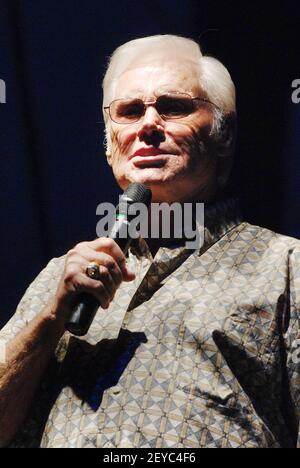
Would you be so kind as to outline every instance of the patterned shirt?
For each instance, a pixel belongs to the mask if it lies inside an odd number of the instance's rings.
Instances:
[[[299,430],[300,388],[300,241],[240,221],[236,203],[230,200],[212,205],[205,213],[205,242],[199,250],[187,250],[185,246],[161,247],[153,259],[146,241],[141,238],[129,252],[128,264],[136,273],[136,280],[121,285],[107,311],[100,308],[87,335],[81,338],[65,333],[41,384],[27,419],[13,442],[11,447],[81,447],[122,448],[129,447],[162,448],[293,447],[300,446]],[[26,325],[49,301],[55,292],[66,261],[64,257],[51,261],[28,289],[14,316],[1,332],[1,339],[8,340]]]

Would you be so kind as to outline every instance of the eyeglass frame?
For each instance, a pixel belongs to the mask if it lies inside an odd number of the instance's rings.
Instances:
[[[118,122],[114,120],[111,116],[110,107],[113,102],[131,99],[131,98],[123,98],[116,99],[112,101],[108,106],[103,107],[104,110],[109,116],[112,121],[120,125],[128,125],[132,124],[139,123],[144,116],[148,107],[150,106],[154,106],[157,112],[155,105],[157,102],[157,100],[163,96],[174,94],[179,94],[187,96],[193,101],[195,100],[199,100],[203,102],[208,103],[219,109],[219,107],[215,104],[209,100],[205,98],[196,96],[194,97],[187,93],[180,92],[164,93],[159,96],[153,101],[144,101],[140,98],[132,98],[133,101],[134,100],[141,101],[144,106],[144,111],[138,120],[130,122]],[[158,113],[161,118],[166,121],[178,120],[184,118],[193,113],[196,109],[194,111],[184,116],[170,118],[166,118],[163,114]]]

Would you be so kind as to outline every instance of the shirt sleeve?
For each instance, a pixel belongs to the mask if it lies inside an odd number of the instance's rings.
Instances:
[[[18,334],[29,322],[33,320],[50,301],[56,291],[64,266],[64,257],[52,259],[31,284],[26,291],[17,308],[15,313],[8,323],[4,326],[0,332],[0,337],[1,341],[6,343]]]
[[[55,354],[49,364],[47,371],[42,380],[32,406],[26,419],[15,438],[11,443],[9,447],[14,448],[32,448],[39,447],[45,425],[51,406],[52,400],[56,390],[56,377],[59,370],[59,363],[64,359],[68,344],[68,333],[65,333],[57,346]],[[55,293],[64,267],[64,257],[52,259],[46,267],[36,278],[26,291],[16,310],[15,314],[0,332],[0,341],[3,345],[15,337],[30,321],[34,319],[49,302]]]
[[[292,418],[292,425],[295,429],[295,444],[300,449],[300,241],[295,248],[290,249],[289,254],[289,271],[290,299],[289,316],[287,320],[285,337],[286,349],[288,387],[289,398],[291,399],[293,411]]]

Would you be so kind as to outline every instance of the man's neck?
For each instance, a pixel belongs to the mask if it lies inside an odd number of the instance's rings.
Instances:
[[[159,220],[151,218],[151,212],[149,212],[149,238],[147,239],[147,243],[153,257],[154,258],[159,248],[163,247],[170,248],[176,246],[183,246],[186,241],[185,234],[186,230],[184,225],[185,217],[182,211],[181,221],[182,223],[180,231],[178,224],[177,226],[174,219],[174,210],[169,213],[165,213],[165,215],[161,212],[158,214],[160,215]],[[151,237],[152,232],[151,227],[152,221],[155,225],[156,234],[159,234],[158,237]],[[169,225],[164,224],[167,222]],[[193,222],[191,219],[191,225]]]
[[[156,254],[161,247],[172,247],[176,245],[181,246],[179,245],[184,245],[185,241],[184,239],[172,238],[167,238],[169,239],[163,238],[148,238],[147,241],[148,246],[152,256],[154,258]]]

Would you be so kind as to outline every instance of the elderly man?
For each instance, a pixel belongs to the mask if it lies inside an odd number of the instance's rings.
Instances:
[[[122,45],[112,56],[103,82],[107,159],[119,185],[124,189],[132,182],[144,183],[151,188],[154,202],[206,203],[204,244],[199,249],[189,250],[177,239],[139,239],[125,256],[114,241],[104,238],[79,244],[62,258],[52,260],[27,291],[14,316],[0,334],[7,345],[0,376],[0,441],[2,446],[27,447],[221,447],[296,447],[299,427],[299,362],[300,248],[298,240],[285,237],[241,221],[236,203],[223,197],[223,190],[230,172],[235,132],[235,91],[229,73],[216,59],[203,56],[197,44],[189,39],[166,35],[143,38]],[[65,332],[65,323],[70,315],[74,298],[83,291],[94,295],[101,306],[87,335],[80,339]],[[90,261],[100,264],[100,275],[97,281],[84,273]]]

